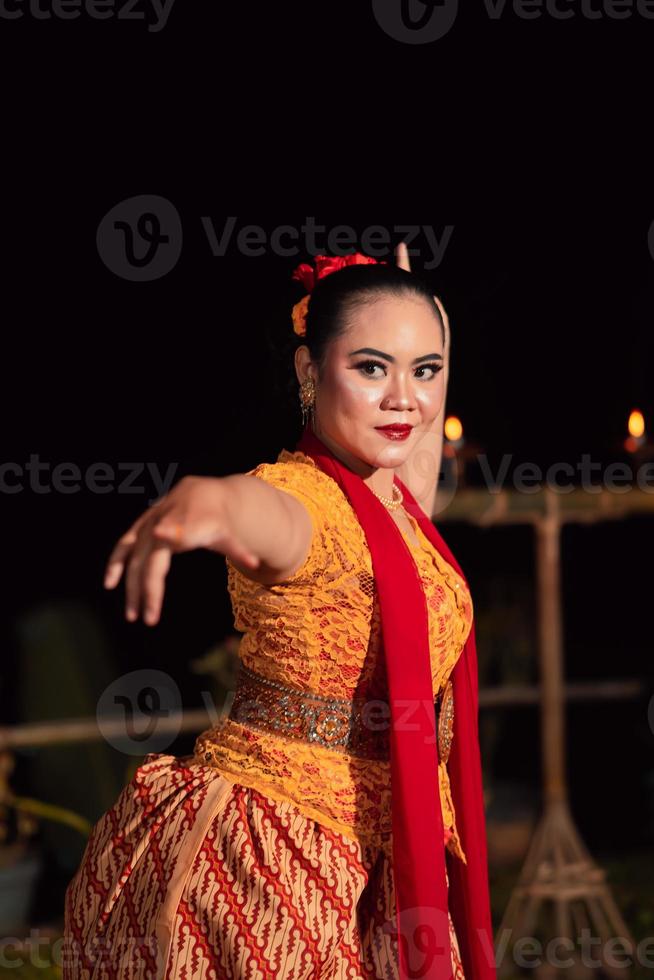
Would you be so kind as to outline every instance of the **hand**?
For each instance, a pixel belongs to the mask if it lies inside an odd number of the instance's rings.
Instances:
[[[144,605],[144,622],[152,626],[158,622],[163,599],[165,579],[170,566],[172,554],[202,548],[216,551],[256,569],[260,559],[238,542],[230,530],[228,502],[229,494],[226,478],[186,476],[175,485],[172,490],[144,512],[118,541],[110,555],[105,571],[104,588],[115,588],[128,562],[126,577],[126,617],[128,621],[137,620],[142,601]]]
[[[431,426],[420,436],[409,456],[396,470],[397,474],[413,494],[415,498],[428,516],[433,519],[443,452],[445,410],[449,375],[450,339],[450,328],[448,316],[439,298],[435,294],[434,299],[442,318],[444,329],[443,370],[443,399],[441,407]],[[398,267],[411,272],[407,246],[403,241],[396,246],[395,253]]]
[[[440,312],[444,324],[445,342],[444,361],[446,363],[449,355],[450,339],[450,329],[449,318],[441,301],[438,296],[434,295],[434,300]],[[407,271],[411,271],[408,250],[405,242],[400,242],[395,249],[395,253],[397,261],[397,265]]]

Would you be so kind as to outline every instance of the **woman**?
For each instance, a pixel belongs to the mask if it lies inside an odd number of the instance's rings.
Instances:
[[[295,451],[281,450],[277,462],[219,479],[188,477],[140,517],[111,553],[104,585],[114,588],[126,568],[126,618],[157,622],[172,553],[203,546],[225,555],[236,628],[244,633],[239,650],[241,670],[230,714],[198,737],[192,757],[150,753],[114,806],[97,822],[65,900],[64,978],[128,978],[401,978],[489,980],[495,977],[477,724],[477,669],[471,596],[458,564],[410,490],[418,452],[437,449],[441,438],[449,345],[447,319],[425,283],[409,271],[406,248],[399,248],[399,268],[355,255],[316,258],[315,269],[303,263],[294,273],[308,293],[293,309],[293,328],[300,338],[294,362],[304,417],[311,416]],[[433,483],[420,488],[433,501]]]

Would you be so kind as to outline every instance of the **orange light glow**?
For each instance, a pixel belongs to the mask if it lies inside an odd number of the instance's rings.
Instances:
[[[638,410],[634,410],[629,414],[628,429],[630,435],[635,438],[638,439],[642,437],[645,431],[644,415]]]
[[[462,438],[463,431],[463,427],[460,419],[455,416],[450,416],[445,420],[444,427],[444,432],[447,439],[451,441],[457,441]]]

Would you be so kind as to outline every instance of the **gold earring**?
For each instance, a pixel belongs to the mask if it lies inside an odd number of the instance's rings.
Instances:
[[[315,384],[313,378],[309,377],[300,385],[299,396],[301,405],[303,426],[306,426],[307,414],[310,414],[312,429],[314,425]]]

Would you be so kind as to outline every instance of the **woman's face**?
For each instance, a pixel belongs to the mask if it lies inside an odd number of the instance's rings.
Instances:
[[[440,322],[427,303],[419,299],[388,297],[373,302],[359,310],[347,331],[328,345],[322,379],[312,372],[316,384],[315,433],[346,462],[357,460],[371,467],[396,468],[408,458],[421,437],[433,424],[442,406],[444,394],[443,363],[443,342]],[[400,438],[385,435],[379,428],[391,425],[410,426],[408,437]]]

